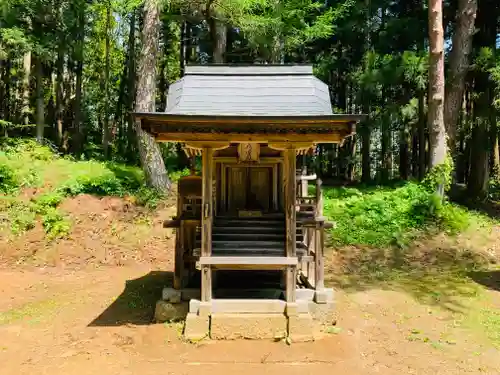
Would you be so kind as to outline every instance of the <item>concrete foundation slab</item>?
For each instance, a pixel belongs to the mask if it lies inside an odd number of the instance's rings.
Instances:
[[[198,341],[203,339],[209,336],[209,332],[210,326],[209,317],[202,317],[192,313],[189,313],[186,318],[184,329],[184,338],[191,341]]]
[[[181,291],[173,288],[168,287],[164,287],[162,293],[162,299],[167,302],[174,303],[180,303],[181,301]]]
[[[157,302],[155,309],[155,322],[164,322],[184,320],[188,313],[189,307],[187,303],[172,303],[161,300]]]
[[[296,289],[296,299],[297,301],[302,300],[312,301],[314,300],[315,290],[313,289]]]
[[[313,341],[315,338],[315,332],[317,329],[312,317],[310,314],[299,314],[295,316],[290,316],[288,319],[288,334],[292,342],[302,342]]]
[[[321,290],[316,290],[314,298],[314,301],[318,304],[324,304],[329,302],[333,302],[334,298],[334,290],[331,288],[325,288]]]
[[[334,325],[337,319],[337,314],[335,308],[335,302],[328,302],[324,304],[318,304],[314,302],[309,302],[309,311],[314,320],[318,322],[321,325]]]
[[[267,314],[261,313],[255,314],[236,314],[216,313],[211,316],[210,336],[214,339],[281,339],[286,337],[287,333],[287,317],[283,314]]]

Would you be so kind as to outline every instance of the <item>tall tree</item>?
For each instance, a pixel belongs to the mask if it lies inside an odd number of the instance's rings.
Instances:
[[[137,87],[136,106],[135,108],[137,112],[155,112],[155,105],[157,58],[159,49],[160,27],[160,8],[158,0],[146,0],[144,6],[144,10],[142,36],[142,47],[138,65],[139,69]],[[141,129],[140,122],[136,122],[136,132],[138,140],[138,147],[142,166],[148,183],[157,190],[166,193],[170,190],[171,184],[169,179],[167,173],[160,149],[153,136],[145,132]]]
[[[469,69],[470,61],[470,55],[472,48],[472,39],[475,28],[475,22],[477,10],[477,0],[459,0],[457,14],[453,36],[453,44],[449,59],[449,77],[447,82],[444,109],[444,120],[448,136],[448,143],[452,154],[455,154],[455,148],[458,122],[463,102],[466,75]]]
[[[442,0],[429,0],[429,41],[430,45],[429,70],[429,91],[428,120],[430,136],[430,167],[433,168],[445,162],[446,158],[446,135],[444,123],[444,97],[445,91],[444,68],[444,44],[443,21],[443,8]],[[437,193],[442,196],[444,195],[444,181],[437,186]]]
[[[105,101],[104,105],[103,128],[103,143],[104,157],[108,160],[110,156],[109,154],[110,138],[110,132],[109,119],[110,115],[109,111],[110,107],[110,90],[109,86],[110,68],[110,40],[111,18],[111,1],[107,0],[106,5],[106,15],[105,38],[105,58],[104,79]]]

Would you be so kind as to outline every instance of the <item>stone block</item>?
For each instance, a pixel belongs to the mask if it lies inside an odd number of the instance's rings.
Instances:
[[[184,329],[184,339],[192,341],[198,341],[208,337],[209,333],[210,327],[209,317],[202,317],[193,313],[189,313],[186,318]]]
[[[296,289],[296,297],[297,301],[301,300],[305,300],[310,301],[314,300],[315,292],[315,290],[313,289]]]
[[[211,312],[211,302],[203,302],[203,301],[199,303],[198,311],[198,315],[205,317],[206,317],[210,316]]]
[[[188,312],[188,308],[189,308],[187,303],[172,303],[161,300],[156,303],[155,312],[155,322],[166,322],[184,320]]]
[[[212,314],[211,319],[211,327],[210,336],[214,339],[281,339],[287,336],[287,317],[283,314]]]
[[[334,298],[334,290],[331,288],[325,288],[321,290],[316,290],[314,298],[314,301],[319,304],[325,304],[329,302],[333,302]]]
[[[289,302],[287,303],[286,304],[286,314],[288,317],[292,316],[296,316],[298,313],[298,303],[295,303]]]
[[[174,303],[180,303],[181,301],[181,291],[168,287],[164,287],[162,293],[162,299],[167,302]]]
[[[188,288],[181,290],[181,299],[184,301],[189,301],[193,299],[201,300],[201,293],[200,289]]]
[[[295,342],[303,342],[314,341],[317,328],[310,314],[299,314],[295,316],[290,316],[288,320],[288,335],[292,343]]]
[[[337,319],[337,316],[334,302],[328,302],[324,304],[318,304],[314,302],[309,302],[309,311],[311,315],[315,321],[322,325],[334,325]]]
[[[201,302],[199,300],[195,299],[191,299],[189,302],[189,313],[191,313],[198,314],[200,305]]]

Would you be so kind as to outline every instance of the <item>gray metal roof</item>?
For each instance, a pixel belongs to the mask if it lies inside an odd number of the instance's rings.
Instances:
[[[281,66],[265,65],[243,66],[216,66],[191,66],[186,68],[185,76],[170,86],[167,99],[166,113],[176,115],[195,115],[208,116],[212,115],[235,116],[319,116],[332,115],[332,111],[328,86],[313,75],[312,66]]]

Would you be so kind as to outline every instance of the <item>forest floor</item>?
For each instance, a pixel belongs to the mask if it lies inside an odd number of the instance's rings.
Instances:
[[[422,238],[405,251],[405,261],[413,262],[411,269],[396,271],[401,254],[395,250],[378,250],[348,247],[329,250],[327,260],[328,282],[337,289],[337,323],[325,338],[311,343],[297,343],[241,341],[214,342],[207,340],[192,344],[181,339],[182,324],[151,324],[154,305],[166,281],[173,275],[173,230],[162,228],[162,221],[176,212],[172,200],[153,211],[139,208],[120,198],[79,195],[64,200],[59,207],[71,217],[73,225],[68,238],[50,241],[45,238],[41,223],[23,234],[0,238],[0,375],[43,374],[190,374],[196,372],[206,374],[283,374],[333,374],[500,374],[500,271],[494,264],[500,257],[500,227],[494,226],[486,232],[470,230],[454,238],[441,234]],[[467,271],[467,263],[485,263],[482,271]],[[28,196],[34,192],[23,191]]]

